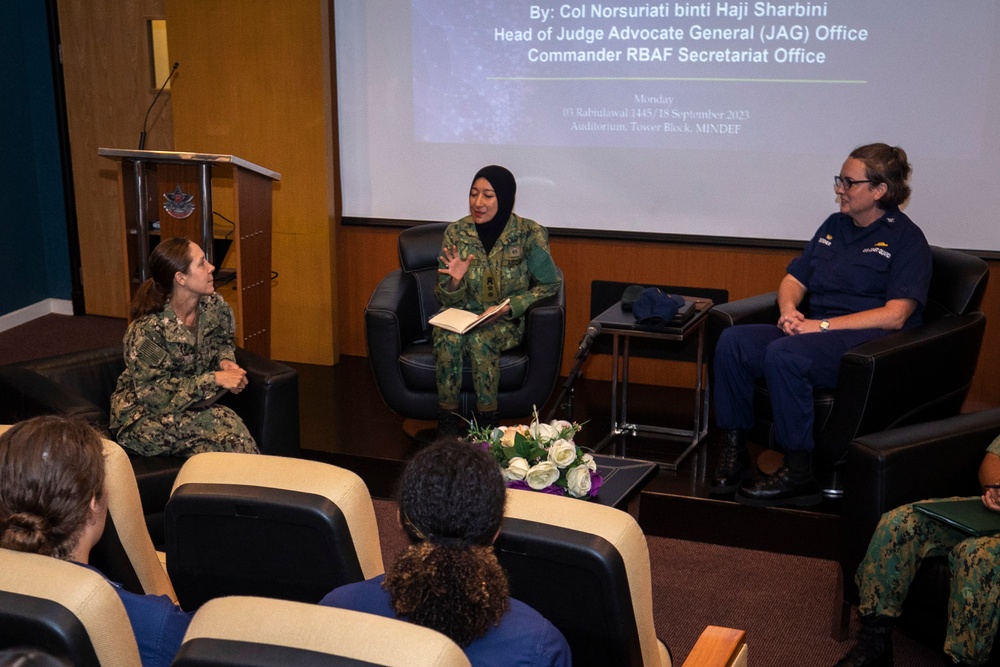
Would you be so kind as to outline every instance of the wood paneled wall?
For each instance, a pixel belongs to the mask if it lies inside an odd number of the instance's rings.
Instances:
[[[272,267],[279,275],[272,288],[271,356],[275,359],[330,365],[336,360],[334,335],[335,289],[332,255],[331,202],[332,126],[329,120],[330,63],[329,42],[329,0],[165,0],[171,59],[182,63],[173,85],[175,143],[178,150],[233,154],[283,174],[273,193]]]
[[[125,284],[125,269],[120,247],[123,232],[117,174],[118,162],[97,156],[98,147],[137,148],[144,116],[156,93],[152,84],[147,29],[147,19],[163,18],[163,0],[94,0],[80,1],[62,0],[58,7],[76,206],[78,221],[85,307],[88,314],[126,317],[128,308]],[[149,116],[146,149],[173,150],[171,95],[165,91]]]
[[[699,286],[728,289],[731,301],[776,289],[789,260],[796,255],[796,251],[611,241],[555,237],[550,243],[554,259],[565,274],[568,312],[563,364],[563,374],[570,370],[574,354],[590,320],[590,285],[592,280],[612,280],[639,284],[652,283]],[[364,334],[364,308],[378,281],[388,272],[398,268],[397,244],[398,230],[382,228],[340,227],[338,256],[342,258],[364,256],[367,260],[349,266],[343,259],[339,262],[342,312],[339,327],[342,354],[367,356]],[[997,284],[1000,262],[991,262],[994,281],[987,291],[983,306],[988,324],[975,379],[966,406],[967,411],[1000,405],[1000,288]],[[690,364],[635,358],[630,369],[630,380],[653,385],[693,387],[693,372]],[[584,378],[610,379],[610,358],[606,355],[592,355],[584,365]]]

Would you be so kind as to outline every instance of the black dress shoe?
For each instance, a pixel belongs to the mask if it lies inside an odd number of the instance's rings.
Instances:
[[[750,457],[746,445],[744,431],[728,429],[722,432],[723,438],[723,446],[720,459],[714,471],[710,484],[710,490],[711,494],[728,495],[734,494],[742,482],[750,477],[751,473]]]
[[[763,507],[787,505],[800,506],[809,506],[819,504],[822,500],[822,492],[818,483],[811,475],[805,479],[797,480],[786,465],[773,474],[743,485],[737,491],[735,497],[736,501],[745,505]]]

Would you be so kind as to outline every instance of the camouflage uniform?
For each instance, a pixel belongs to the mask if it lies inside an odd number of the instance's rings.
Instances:
[[[224,359],[235,361],[233,338],[235,323],[232,311],[219,294],[200,297],[197,332],[190,331],[180,320],[168,302],[163,311],[138,318],[129,325],[124,341],[125,370],[120,377],[111,400],[111,432],[116,433],[119,444],[136,453],[149,456],[165,454],[187,456],[206,451],[231,451],[257,453],[258,448],[243,422],[231,409],[217,404],[201,409],[191,407],[197,402],[213,397],[219,390],[214,374]]]
[[[562,282],[548,249],[546,230],[535,222],[512,214],[485,262],[486,253],[470,215],[452,224],[445,231],[443,247],[456,246],[461,259],[471,254],[475,256],[457,290],[447,291],[450,276],[441,273],[435,292],[443,307],[455,307],[478,313],[510,296],[510,315],[462,335],[438,328],[433,331],[439,402],[442,408],[453,410],[457,408],[462,379],[463,357],[468,354],[472,367],[472,375],[478,409],[483,412],[496,411],[499,386],[499,357],[502,352],[517,346],[522,340],[525,325],[521,317],[529,305],[558,291]],[[439,259],[439,268],[446,267]]]
[[[872,538],[865,558],[859,567],[856,580],[860,590],[860,613],[895,618],[899,616],[911,582],[923,559],[928,556],[947,555],[951,574],[948,614],[949,621],[943,651],[954,658],[970,664],[983,664],[989,658],[1000,616],[1000,535],[976,538],[967,535],[917,511],[909,504],[883,514]],[[1000,437],[988,447],[988,452],[1000,456]]]

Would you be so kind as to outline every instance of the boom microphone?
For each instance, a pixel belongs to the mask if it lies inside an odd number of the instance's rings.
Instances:
[[[568,419],[572,420],[573,404],[573,384],[581,372],[582,367],[589,353],[589,349],[597,337],[601,334],[602,330],[600,323],[591,321],[582,339],[574,358],[574,362],[561,391],[546,418],[549,422],[553,419],[559,410],[564,409]]]
[[[148,117],[153,107],[179,66],[179,62],[175,62],[168,76],[157,93],[146,112],[140,137],[138,149],[143,151],[146,138],[146,128],[148,120]]]
[[[586,356],[595,338],[601,334],[601,324],[592,321],[588,327],[583,338],[582,338],[576,355],[577,357]]]

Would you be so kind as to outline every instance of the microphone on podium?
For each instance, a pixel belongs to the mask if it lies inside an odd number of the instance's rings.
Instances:
[[[179,62],[174,62],[171,71],[158,91],[152,102],[147,110],[144,120],[140,137],[138,149],[143,151],[146,138],[146,128],[149,115],[153,107],[167,85],[179,67]]]

